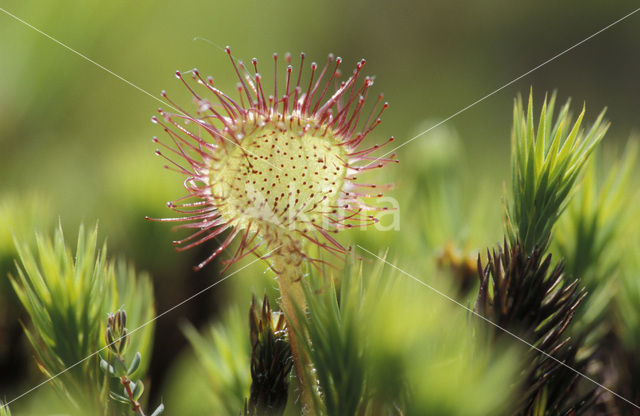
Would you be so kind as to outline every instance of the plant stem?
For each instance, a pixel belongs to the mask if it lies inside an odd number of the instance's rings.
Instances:
[[[124,377],[121,377],[121,383],[124,387],[130,400],[132,409],[135,413],[139,415],[144,416],[144,413],[139,402],[135,400],[133,393],[133,392],[130,387],[130,381],[126,376],[122,376]]]
[[[302,274],[301,270],[302,258],[296,253],[283,247],[273,256],[273,267],[278,276],[278,283],[281,295],[280,304],[287,321],[289,341],[294,362],[296,376],[301,394],[301,399],[303,414],[312,415],[313,411],[311,393],[308,388],[309,384],[307,378],[306,363],[307,359],[302,344],[304,340],[300,339],[298,331],[302,328],[299,324],[298,316],[298,310],[305,311],[306,303],[302,285]]]

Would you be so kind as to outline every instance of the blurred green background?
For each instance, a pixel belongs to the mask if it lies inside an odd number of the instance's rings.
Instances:
[[[211,74],[222,89],[234,94],[235,77],[225,54],[218,48],[230,45],[235,56],[246,61],[258,56],[271,75],[271,53],[305,52],[311,61],[324,62],[329,52],[343,57],[345,73],[360,57],[367,57],[366,74],[376,74],[376,92],[383,91],[391,106],[374,135],[378,142],[393,134],[400,144],[632,11],[639,4],[635,1],[512,2],[508,1],[295,1],[98,1],[0,0],[0,6],[157,97],[162,89],[187,103],[183,86],[173,76],[174,71],[198,67],[203,74]],[[144,221],[144,216],[172,216],[164,203],[183,195],[181,176],[162,170],[163,162],[153,155],[152,137],[163,132],[149,121],[161,103],[0,11],[0,210],[1,290],[7,295],[0,310],[0,390],[8,399],[40,377],[29,362],[20,327],[12,314],[6,274],[12,271],[10,230],[25,239],[36,227],[47,229],[60,220],[72,239],[79,224],[99,222],[101,237],[107,239],[111,255],[123,255],[154,277],[157,311],[163,311],[218,279],[216,264],[197,274],[190,270],[216,244],[186,253],[175,253],[170,242],[177,237],[168,225]],[[449,121],[443,135],[451,138],[460,157],[461,206],[482,205],[487,207],[478,220],[484,232],[469,243],[475,248],[490,245],[501,238],[501,191],[509,172],[509,136],[513,97],[532,88],[541,101],[543,92],[558,89],[560,101],[572,96],[576,107],[586,101],[591,119],[605,105],[612,125],[605,142],[624,142],[640,125],[640,53],[640,12]],[[187,345],[178,324],[186,319],[200,327],[235,299],[248,302],[251,293],[273,285],[260,276],[265,266],[258,265],[159,320],[151,372],[153,398],[158,396],[171,362]],[[396,182],[401,222],[399,231],[354,236],[375,251],[391,244],[392,258],[410,263],[418,228],[427,226],[420,216],[428,208],[408,195],[419,187],[425,161],[447,146],[429,134],[404,147],[399,154],[401,165],[386,171],[384,181]],[[33,220],[17,223],[26,214]]]

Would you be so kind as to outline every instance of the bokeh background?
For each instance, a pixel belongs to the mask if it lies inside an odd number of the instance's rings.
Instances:
[[[155,99],[164,88],[174,97],[187,98],[173,71],[195,68],[212,75],[220,87],[234,93],[235,77],[221,46],[231,45],[233,55],[248,62],[254,55],[268,67],[263,72],[271,74],[271,53],[305,52],[310,60],[324,61],[330,52],[343,57],[345,70],[363,56],[367,58],[366,74],[376,74],[376,92],[383,92],[391,105],[375,135],[379,141],[393,134],[400,144],[632,11],[638,4],[634,1],[426,1],[185,1],[133,1],[0,0],[0,24],[0,326],[0,394],[9,399],[41,378],[34,366],[17,318],[23,319],[4,276],[13,270],[11,233],[27,239],[35,228],[47,230],[60,221],[72,241],[80,223],[99,223],[101,239],[107,239],[111,256],[124,256],[154,277],[157,311],[163,311],[220,278],[217,263],[196,274],[190,270],[216,244],[186,253],[176,253],[169,242],[177,237],[167,225],[145,221],[144,216],[163,217],[171,214],[164,203],[183,195],[181,176],[163,170],[150,138],[163,132],[149,122],[159,104]],[[501,239],[501,189],[509,173],[509,136],[513,98],[519,93],[527,94],[531,86],[538,101],[546,91],[558,90],[560,101],[572,97],[577,108],[585,101],[592,117],[605,106],[612,125],[605,141],[614,148],[640,128],[640,12],[451,119],[445,126],[400,149],[401,165],[386,172],[385,181],[396,182],[400,209],[400,230],[344,237],[359,239],[375,250],[386,248],[400,261],[412,262],[416,241],[433,238],[420,216],[428,207],[407,196],[420,186],[424,166],[437,155],[456,153],[462,190],[461,210],[483,201],[484,210],[473,219],[484,231],[472,237],[470,245],[487,246]],[[251,295],[274,285],[261,277],[265,266],[257,264],[158,320],[151,369],[151,400],[171,394],[168,378],[191,351],[179,325],[186,320],[199,327],[227,308],[231,301],[247,305]],[[10,12],[153,95],[144,93],[9,16]]]

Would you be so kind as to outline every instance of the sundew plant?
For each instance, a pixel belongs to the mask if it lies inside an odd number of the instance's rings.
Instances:
[[[193,41],[213,48],[197,63],[208,70],[185,69],[178,54],[164,56],[182,70],[163,72],[158,97],[125,80],[162,105],[147,105],[133,117],[93,119],[96,134],[120,124],[135,132],[131,143],[96,152],[76,147],[80,159],[92,155],[98,176],[43,162],[42,169],[75,171],[55,177],[68,188],[0,190],[0,415],[191,416],[345,416],[500,415],[509,416],[640,415],[640,205],[637,138],[616,137],[615,122],[628,114],[612,105],[605,112],[599,99],[586,100],[571,86],[547,92],[535,82],[517,84],[512,103],[493,106],[490,119],[471,119],[472,129],[457,127],[454,116],[408,121],[406,97],[397,87],[412,80],[387,76],[379,50],[365,47],[368,61],[346,50],[343,56],[312,53],[279,53],[248,60],[242,48],[224,48],[199,36]],[[253,48],[261,57],[268,41],[260,39]],[[474,143],[488,129],[494,142]],[[412,92],[427,96],[416,83]]]

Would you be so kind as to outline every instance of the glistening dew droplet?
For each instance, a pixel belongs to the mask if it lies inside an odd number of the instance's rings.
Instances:
[[[357,181],[359,173],[395,162],[394,155],[380,159],[370,156],[374,151],[391,142],[393,137],[380,145],[358,149],[365,138],[380,122],[380,116],[388,106],[379,94],[377,101],[365,112],[366,99],[374,79],[367,76],[360,82],[364,59],[358,62],[354,71],[346,80],[340,81],[341,58],[330,56],[321,71],[315,62],[311,64],[309,74],[302,73],[305,55],[301,54],[299,70],[294,74],[289,54],[285,58],[288,65],[283,75],[278,73],[278,55],[274,54],[273,94],[267,96],[257,60],[252,59],[253,75],[242,62],[236,62],[227,47],[227,52],[238,78],[238,98],[234,99],[215,87],[212,77],[204,79],[196,68],[190,73],[195,85],[188,82],[180,71],[175,73],[194,97],[195,109],[191,112],[181,107],[161,92],[176,113],[159,110],[160,117],[153,117],[153,122],[162,125],[169,138],[169,144],[153,139],[167,150],[155,151],[170,162],[166,167],[185,175],[186,196],[169,203],[169,207],[184,216],[159,220],[187,222],[178,227],[195,230],[188,238],[174,242],[181,251],[214,239],[229,230],[223,241],[197,268],[202,268],[239,237],[240,241],[234,255],[225,263],[230,264],[261,248],[262,254],[277,249],[280,254],[286,254],[290,263],[299,264],[304,260],[321,262],[308,254],[307,245],[314,244],[335,255],[342,255],[346,250],[333,236],[342,229],[365,226],[376,222],[375,212],[388,209],[365,201],[370,198],[379,198],[388,185],[365,184]],[[278,86],[279,75],[283,78],[283,87]]]

